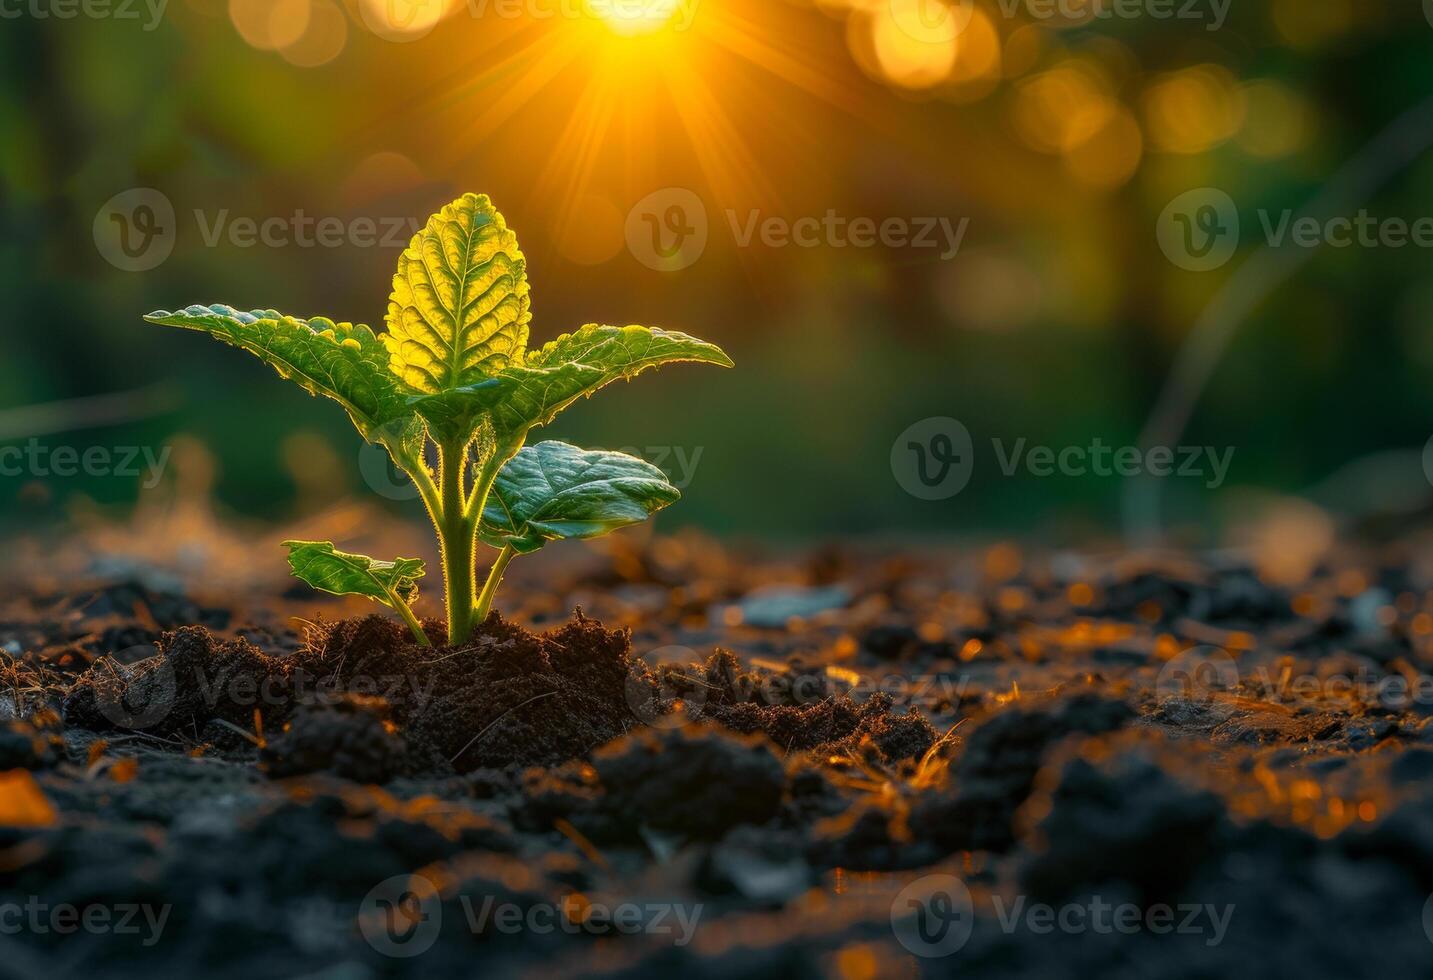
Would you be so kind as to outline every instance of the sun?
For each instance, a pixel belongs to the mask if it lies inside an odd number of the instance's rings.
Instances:
[[[668,27],[681,28],[684,21],[690,21],[689,11],[694,11],[697,0],[585,0],[585,4],[590,13],[619,35],[633,37],[651,34]]]

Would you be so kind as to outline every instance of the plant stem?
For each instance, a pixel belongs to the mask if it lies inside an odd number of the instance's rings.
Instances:
[[[501,581],[507,565],[517,553],[510,545],[503,547],[491,568],[481,593],[478,598],[475,614],[476,622],[481,623],[487,618],[494,595]]]
[[[420,646],[431,647],[431,642],[408,604],[391,591],[389,591],[390,603],[391,607],[399,613],[415,636]]]
[[[438,516],[438,527],[445,583],[445,594],[448,617],[448,644],[456,647],[467,641],[472,634],[475,597],[474,553],[476,530],[476,522],[467,511],[463,483],[466,460],[466,446],[439,446],[439,473],[441,512]]]

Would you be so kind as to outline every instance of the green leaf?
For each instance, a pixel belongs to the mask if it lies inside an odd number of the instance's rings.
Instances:
[[[646,520],[651,514],[679,499],[680,494],[658,467],[626,454],[601,450],[585,451],[561,442],[547,441],[523,448],[500,471],[488,497],[479,528],[480,538],[494,547],[510,546],[519,553],[535,552],[549,540],[597,537],[616,529]]]
[[[630,378],[644,370],[666,363],[685,361],[703,362],[733,368],[733,362],[718,346],[683,333],[635,325],[620,327],[589,324],[572,333],[565,334],[528,355],[524,363],[531,367],[544,367],[573,362],[600,368],[606,372],[602,385],[622,377]]]
[[[732,366],[730,358],[717,346],[679,332],[637,326],[615,327],[590,324],[528,353],[523,364],[506,367],[495,376],[438,394],[415,396],[409,402],[436,430],[464,442],[488,416],[498,445],[515,452],[531,428],[547,424],[580,397],[589,397],[606,385],[662,364],[686,361]]]
[[[508,456],[519,447],[531,427],[547,423],[575,399],[599,389],[604,375],[601,369],[577,364],[561,364],[547,368],[508,367],[495,377],[447,392],[412,397],[409,405],[429,422],[438,438],[449,436],[464,442],[486,420],[491,423],[493,436],[499,445],[510,447]]]
[[[530,317],[525,261],[514,234],[486,195],[469,194],[442,208],[412,240],[399,259],[387,315],[388,333],[382,338],[391,356],[391,370],[417,391],[435,393],[469,385],[523,360]]]
[[[390,371],[388,350],[367,326],[339,323],[324,318],[300,319],[269,310],[243,312],[224,305],[205,306],[195,305],[179,311],[156,311],[143,318],[150,322],[206,332],[229,344],[248,350],[314,395],[322,395],[341,403],[364,438],[374,441],[381,428],[402,428],[402,420],[414,413],[407,403],[410,392]]]
[[[426,574],[422,559],[399,559],[389,562],[336,550],[331,542],[287,540],[282,544],[289,549],[288,561],[294,575],[316,589],[338,595],[363,595],[396,609],[396,602],[410,603],[417,598],[417,579]]]

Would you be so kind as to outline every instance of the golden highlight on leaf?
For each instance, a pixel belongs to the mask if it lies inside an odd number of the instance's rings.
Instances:
[[[434,393],[453,389],[492,376],[508,365],[521,363],[527,343],[530,314],[525,262],[516,237],[486,195],[468,194],[441,209],[412,240],[399,259],[387,315],[388,333],[383,338],[391,357],[391,370],[415,390]]]

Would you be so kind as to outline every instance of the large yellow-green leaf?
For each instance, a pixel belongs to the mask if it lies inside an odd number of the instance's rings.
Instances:
[[[680,499],[680,493],[657,467],[633,456],[604,450],[587,451],[561,442],[547,441],[523,448],[499,472],[484,507],[479,529],[481,539],[496,547],[510,547],[521,554],[537,550],[550,540],[597,537],[624,526],[645,521],[652,513]]]
[[[406,400],[412,394],[388,368],[388,351],[368,326],[334,322],[325,318],[299,319],[270,310],[240,311],[224,305],[196,306],[173,312],[158,310],[143,318],[150,322],[206,332],[225,342],[249,351],[276,369],[280,375],[299,384],[312,394],[329,397],[342,405],[364,437],[376,442],[381,431],[390,433],[406,428],[404,420],[414,415]]]
[[[383,339],[388,348],[393,372],[418,391],[434,393],[469,385],[523,360],[530,317],[525,261],[514,234],[486,195],[469,194],[442,208],[412,240],[399,259],[387,316],[388,332]]]

